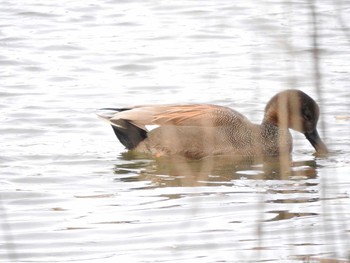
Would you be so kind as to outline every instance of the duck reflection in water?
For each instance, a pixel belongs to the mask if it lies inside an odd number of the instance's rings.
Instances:
[[[198,160],[193,160],[181,157],[162,157],[154,159],[148,159],[149,155],[145,155],[133,152],[124,152],[118,160],[123,161],[116,164],[114,170],[116,174],[133,174],[123,178],[118,177],[118,180],[129,181],[150,181],[153,187],[190,187],[195,186],[224,185],[228,186],[234,181],[242,178],[256,180],[281,180],[294,178],[307,179],[316,178],[317,175],[315,159],[311,157],[309,160],[292,162],[290,159],[285,164],[286,158],[281,162],[280,156],[266,157],[261,158],[251,157],[216,156],[212,156]]]

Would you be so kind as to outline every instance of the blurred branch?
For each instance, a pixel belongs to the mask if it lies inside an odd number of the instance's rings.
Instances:
[[[322,82],[321,77],[320,66],[319,45],[318,24],[316,11],[315,0],[309,0],[309,4],[311,13],[312,25],[312,35],[311,33],[312,41],[312,53],[313,59],[314,65],[313,63],[314,69],[314,78],[316,91],[319,96],[320,94],[321,84]]]
[[[350,42],[350,32],[349,27],[347,27],[345,22],[344,22],[342,10],[343,10],[343,2],[342,0],[338,0],[337,3],[338,8],[336,8],[338,12],[338,13],[337,17],[342,30],[344,33],[345,37],[346,37],[348,42]]]
[[[0,229],[2,230],[5,242],[5,246],[8,254],[8,258],[12,260],[12,262],[15,262],[17,259],[17,255],[15,249],[13,236],[6,211],[6,209],[4,205],[3,206],[0,198],[0,220],[1,218],[0,225]]]
[[[312,45],[313,69],[314,84],[316,92],[318,99],[319,100],[321,105],[323,104],[322,94],[321,90],[322,86],[322,75],[320,67],[320,57],[319,38],[320,40],[319,33],[319,23],[317,13],[317,7],[315,4],[315,0],[309,0],[310,13],[311,17],[312,28],[311,39]],[[322,133],[323,133],[323,137],[325,137],[325,123],[321,116],[321,121],[320,121]]]

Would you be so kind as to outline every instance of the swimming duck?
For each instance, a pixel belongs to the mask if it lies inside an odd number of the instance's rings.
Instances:
[[[227,107],[208,104],[162,105],[147,105],[124,108],[108,108],[102,109],[112,111],[111,115],[98,115],[111,125],[117,138],[127,149],[145,153],[150,153],[156,156],[178,155],[193,159],[198,159],[213,155],[233,155],[252,156],[267,155],[272,156],[292,152],[292,137],[288,128],[303,133],[318,153],[324,154],[328,152],[327,148],[320,138],[316,128],[319,116],[319,108],[317,104],[310,96],[299,90],[292,89],[283,91],[272,97],[266,106],[263,120],[261,124],[254,124],[240,113]],[[155,129],[150,130],[150,126]]]

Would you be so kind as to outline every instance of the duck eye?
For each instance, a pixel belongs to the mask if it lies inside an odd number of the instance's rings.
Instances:
[[[308,109],[304,109],[302,113],[303,114],[303,118],[308,121],[310,121],[312,118],[312,114],[310,110]]]

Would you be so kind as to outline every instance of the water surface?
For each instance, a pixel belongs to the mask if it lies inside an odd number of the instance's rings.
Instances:
[[[220,0],[202,2],[185,0],[164,2],[150,1],[3,1],[0,8],[0,118],[1,122],[0,153],[0,262],[278,262],[319,262],[323,259],[350,259],[350,195],[349,80],[349,33],[346,12],[350,4],[345,1],[317,1],[318,54],[321,77],[318,84],[315,79],[310,1],[252,1],[236,2]],[[224,157],[194,161],[167,158],[155,159],[127,154],[117,141],[110,127],[96,118],[95,109],[153,103],[212,103],[235,108],[255,122],[261,121],[265,104],[276,93],[287,88],[299,88],[317,100],[321,108],[320,133],[332,153],[327,157],[315,157],[311,145],[299,134],[293,132],[294,142],[293,160],[281,165],[280,159],[257,160]]]

